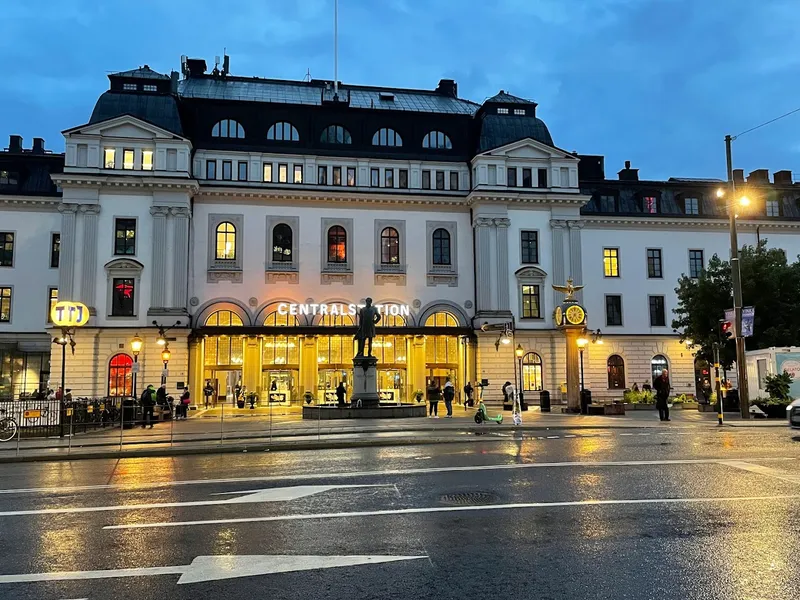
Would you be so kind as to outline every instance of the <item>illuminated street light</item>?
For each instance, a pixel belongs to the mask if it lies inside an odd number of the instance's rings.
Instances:
[[[586,337],[581,337],[577,339],[577,344],[579,348],[583,348],[588,345],[589,341]]]
[[[169,361],[171,357],[171,353],[169,349],[165,348],[162,352],[161,355],[162,359],[165,363]]]
[[[144,343],[142,339],[136,334],[130,341],[131,350],[135,358],[140,353]]]
[[[515,350],[516,355],[519,359],[520,358],[524,355],[524,349],[521,344],[518,344],[518,345]]]

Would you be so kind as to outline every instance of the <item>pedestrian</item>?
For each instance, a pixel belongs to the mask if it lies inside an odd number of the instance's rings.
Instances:
[[[162,383],[156,392],[156,404],[163,407],[167,405],[167,400],[166,385]]]
[[[465,402],[464,403],[465,412],[468,406],[471,407],[474,405],[473,394],[473,386],[469,380],[464,387]]]
[[[452,418],[452,405],[455,395],[455,388],[449,377],[447,375],[445,384],[443,390],[443,396],[447,413],[446,418]]]
[[[191,399],[188,387],[184,387],[183,393],[180,398],[179,411],[179,416],[186,420],[188,417],[188,409],[191,402]]]
[[[664,369],[659,377],[654,381],[654,385],[656,392],[656,406],[659,412],[660,421],[670,421],[668,401],[670,390],[670,382],[668,376],[668,370]]]
[[[342,381],[340,381],[336,389],[337,406],[344,407],[345,405],[346,390],[344,385]]]
[[[509,395],[508,388],[512,386],[511,382],[507,381],[502,385],[503,403],[504,405],[511,404],[513,402]]]
[[[212,385],[210,380],[207,380],[203,391],[205,400],[205,408],[207,409],[209,405],[209,400],[214,393],[214,389]]]
[[[635,382],[634,381],[632,388],[631,387],[632,392],[636,392],[637,393],[640,391],[639,388],[638,384]]]
[[[140,403],[143,409],[142,420],[142,428],[145,428],[148,423],[151,429],[153,429],[155,397],[156,392],[154,387],[151,383],[144,390],[140,398]]]
[[[434,380],[431,380],[427,389],[427,393],[429,405],[429,418],[438,419],[438,404],[441,394],[441,389]]]

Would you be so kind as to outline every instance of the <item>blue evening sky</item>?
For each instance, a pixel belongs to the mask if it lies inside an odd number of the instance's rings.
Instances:
[[[797,0],[439,0],[340,0],[340,80],[350,83],[433,89],[442,76],[457,79],[460,96],[479,102],[501,89],[539,102],[538,115],[548,124],[556,144],[567,150],[606,155],[607,175],[614,175],[628,158],[643,178],[690,177],[724,177],[724,138],[800,106],[799,52],[800,4]],[[5,0],[0,25],[0,53],[5,71],[0,78],[0,144],[5,147],[8,133],[22,134],[27,148],[33,136],[45,137],[48,148],[63,150],[60,131],[87,121],[97,97],[107,88],[106,74],[148,64],[161,73],[180,68],[180,54],[212,60],[227,47],[233,75],[302,79],[309,68],[313,78],[333,78],[333,0],[142,0],[135,2],[84,0]],[[758,168],[800,170],[800,113],[743,137],[734,144],[734,167],[748,171]]]

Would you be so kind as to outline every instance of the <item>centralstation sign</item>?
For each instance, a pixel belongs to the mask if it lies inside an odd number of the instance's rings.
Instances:
[[[283,315],[346,315],[355,316],[360,308],[364,308],[365,304],[321,303],[305,303],[301,304],[291,303],[279,303],[277,309],[278,314]],[[410,306],[403,304],[378,304],[374,305],[380,314],[384,315],[403,316],[410,316]]]

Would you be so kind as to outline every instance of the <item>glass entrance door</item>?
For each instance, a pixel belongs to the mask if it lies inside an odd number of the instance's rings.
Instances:
[[[350,396],[352,384],[352,369],[319,369],[318,374],[318,394],[317,401],[319,404],[330,403],[335,404],[337,401],[336,392],[339,382],[343,382],[346,390],[346,397]]]
[[[211,371],[211,376],[206,379],[210,379],[215,392],[210,401],[215,405],[221,402],[227,402],[235,406],[237,390],[241,390],[242,382],[242,374],[241,370],[229,370],[215,369]]]
[[[298,372],[294,370],[266,370],[262,372],[262,385],[264,401],[273,404],[278,404],[286,406],[290,405],[294,397],[295,388],[298,377]]]
[[[401,403],[407,399],[406,392],[406,369],[394,368],[396,369],[378,369],[378,390],[381,403]]]

